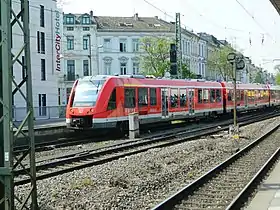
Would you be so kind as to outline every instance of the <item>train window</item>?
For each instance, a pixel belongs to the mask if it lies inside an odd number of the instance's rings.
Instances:
[[[135,97],[136,94],[134,93],[136,92],[134,88],[126,88],[124,89],[125,95],[125,108],[135,108],[136,104]]]
[[[172,108],[177,108],[178,106],[178,89],[171,89],[170,99],[170,103]]]
[[[111,94],[108,104],[108,106],[107,110],[112,110],[116,109],[116,89],[115,87]]]
[[[228,101],[232,101],[232,92],[234,91],[230,90],[229,89],[228,96]]]
[[[215,91],[216,90],[212,89],[210,91],[210,102],[213,103],[215,102]]]
[[[241,92],[240,99],[242,101],[244,101],[244,90],[239,91]]]
[[[198,89],[198,103],[202,103],[203,99],[203,96],[202,89]]]
[[[216,102],[221,102],[221,90],[219,89],[217,90],[216,91]]]
[[[157,105],[156,89],[157,88],[150,88],[150,105],[153,106]]]
[[[148,104],[148,88],[138,88],[138,104],[140,107],[145,106],[149,105]]]
[[[240,95],[240,90],[236,90],[236,97],[237,101],[240,101],[241,96]]]
[[[203,92],[203,101],[204,103],[208,103],[209,99],[209,93],[208,89],[204,89]]]
[[[180,107],[186,107],[187,101],[186,93],[186,89],[180,89]]]

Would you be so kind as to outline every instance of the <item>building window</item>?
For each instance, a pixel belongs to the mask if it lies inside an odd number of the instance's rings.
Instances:
[[[67,81],[75,81],[75,60],[67,60]]]
[[[83,36],[83,50],[88,50],[89,38],[89,36]]]
[[[74,50],[74,36],[67,36],[67,50]]]
[[[58,88],[58,104],[60,107],[61,103],[61,88]]]
[[[42,32],[37,31],[37,52],[41,54],[45,54],[45,34],[46,33]]]
[[[198,66],[198,74],[201,75],[202,75],[202,63],[199,63]]]
[[[134,62],[133,65],[133,74],[138,74],[139,72],[139,63],[138,62]]]
[[[74,17],[72,16],[67,16],[66,19],[66,24],[74,24]]]
[[[90,31],[90,27],[83,27],[83,31]]]
[[[22,78],[23,80],[26,76],[26,71],[25,62],[25,58],[26,57],[22,56]]]
[[[133,42],[133,52],[139,52],[139,40],[138,39],[134,39]]]
[[[45,59],[41,59],[41,81],[45,81],[46,79],[46,64]]]
[[[121,39],[120,42],[120,52],[126,52],[126,39]]]
[[[70,96],[72,88],[66,88],[66,105],[68,103]]]
[[[44,14],[44,10],[45,10],[43,5],[40,5],[40,27],[44,27],[45,26],[44,22],[45,22]]]
[[[39,102],[38,100],[39,104],[39,116],[45,116],[47,115],[46,102],[46,94],[39,94]]]
[[[107,75],[111,75],[111,63],[104,63],[104,73]]]
[[[74,27],[67,27],[66,30],[69,31],[74,31]]]
[[[120,74],[122,75],[126,75],[127,73],[127,64],[125,63],[121,63],[120,66]]]
[[[104,38],[103,44],[103,48],[105,52],[109,52],[111,48],[110,44],[111,46],[111,40],[107,38],[105,40]]]
[[[87,16],[83,17],[82,18],[82,24],[90,24],[90,18]]]
[[[83,60],[83,70],[84,76],[89,76],[89,64],[88,60]]]
[[[205,72],[206,74],[205,69],[205,63],[200,64],[202,65],[202,76],[205,77]]]

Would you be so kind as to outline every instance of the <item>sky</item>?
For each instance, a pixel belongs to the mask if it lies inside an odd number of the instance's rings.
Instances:
[[[274,72],[274,66],[280,64],[280,16],[273,7],[269,0],[171,0],[102,0],[98,1],[90,0],[61,0],[64,13],[88,13],[91,9],[94,15],[101,16],[133,16],[134,13],[138,13],[139,17],[148,16],[157,16],[162,19],[168,21],[175,21],[175,12],[181,13],[181,23],[184,28],[192,30],[196,33],[201,32],[205,32],[213,35],[219,39],[225,39],[231,43],[239,50],[252,59],[253,63],[264,68],[270,72]],[[272,61],[278,58],[279,61]]]

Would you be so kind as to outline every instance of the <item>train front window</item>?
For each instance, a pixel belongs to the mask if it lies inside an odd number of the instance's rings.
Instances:
[[[73,107],[85,107],[94,106],[96,103],[98,95],[105,81],[106,80],[87,80],[83,81],[79,81],[75,90],[75,94],[73,103]]]

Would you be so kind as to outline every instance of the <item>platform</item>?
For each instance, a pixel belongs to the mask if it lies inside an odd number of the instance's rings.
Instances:
[[[35,120],[34,123],[35,135],[47,135],[53,133],[57,133],[64,132],[66,128],[65,118],[59,118],[57,119],[39,120]],[[28,131],[27,126],[23,127],[23,131],[26,132]],[[15,122],[13,123],[17,126],[19,126],[21,122]],[[16,130],[14,127],[14,131]]]
[[[257,194],[254,197],[251,202],[246,209],[247,210],[280,210],[280,162],[278,159],[278,162],[275,167],[270,173],[266,180],[262,183],[258,190]]]

